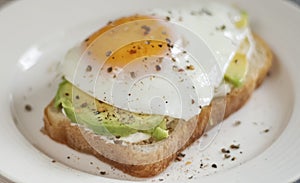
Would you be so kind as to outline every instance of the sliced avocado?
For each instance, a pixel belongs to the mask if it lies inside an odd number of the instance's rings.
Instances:
[[[168,137],[168,130],[166,130],[167,126],[166,125],[166,121],[165,119],[162,123],[161,121],[161,124],[155,128],[152,134],[152,135],[156,140],[160,140],[164,139]]]
[[[133,113],[128,111],[117,108],[102,102],[90,96],[74,86],[70,83],[68,81],[64,80],[59,86],[55,100],[55,106],[63,108],[66,115],[71,121],[81,124],[94,131],[94,133],[101,135],[112,136],[110,135],[124,137],[137,132],[141,132],[149,134],[154,138],[158,140],[161,140],[168,137],[168,132],[166,129],[166,121],[163,116],[159,115],[154,115]]]
[[[247,26],[248,24],[248,16],[247,12],[243,11],[241,11],[240,18],[239,20],[235,22],[235,26],[238,28],[243,28]]]
[[[224,77],[226,81],[232,84],[233,86],[238,87],[242,85],[245,79],[248,69],[248,62],[245,54],[237,53],[236,53],[234,57],[230,63],[228,67]]]

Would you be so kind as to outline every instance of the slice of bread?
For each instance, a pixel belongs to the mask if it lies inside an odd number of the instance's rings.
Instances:
[[[165,170],[172,161],[176,158],[178,154],[195,141],[200,138],[204,131],[212,127],[242,107],[251,95],[255,88],[259,86],[263,81],[269,70],[272,64],[272,54],[269,48],[262,39],[255,35],[256,45],[256,49],[253,58],[250,62],[249,69],[244,86],[232,89],[225,97],[215,98],[209,106],[203,107],[200,114],[189,121],[190,122],[179,121],[177,126],[167,139],[155,143],[142,145],[132,144],[123,144],[116,141],[109,141],[101,136],[95,135],[92,131],[77,125],[71,124],[70,120],[58,109],[54,107],[53,101],[44,109],[44,130],[47,135],[56,141],[67,145],[75,150],[93,155],[99,159],[117,168],[130,175],[138,177],[150,177],[158,174]]]

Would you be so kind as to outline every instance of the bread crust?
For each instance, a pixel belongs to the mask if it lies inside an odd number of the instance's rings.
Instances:
[[[65,144],[74,149],[81,152],[93,155],[102,161],[107,163],[117,168],[126,173],[136,177],[152,177],[164,171],[177,156],[182,151],[187,147],[200,138],[204,131],[212,127],[242,107],[250,97],[256,87],[260,86],[268,72],[272,64],[272,55],[271,51],[265,42],[255,34],[256,45],[257,49],[261,51],[260,60],[263,64],[258,68],[255,68],[256,74],[247,77],[244,85],[239,88],[235,88],[229,93],[225,97],[214,99],[209,106],[203,107],[200,114],[188,123],[187,122],[179,123],[179,127],[175,129],[168,139],[168,140],[153,144],[146,149],[150,152],[145,152],[142,147],[127,146],[109,143],[92,133],[76,125],[72,125],[69,119],[64,116],[61,111],[55,108],[52,101],[44,110],[44,132],[55,141]],[[165,148],[170,148],[170,152],[166,152]],[[212,117],[213,124],[211,124],[210,117]],[[158,161],[147,161],[153,159]],[[225,100],[226,106],[223,105]],[[96,143],[91,144],[93,141]]]

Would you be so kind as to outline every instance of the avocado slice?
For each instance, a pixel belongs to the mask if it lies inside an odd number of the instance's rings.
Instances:
[[[66,115],[72,122],[81,124],[90,129],[95,133],[99,135],[124,137],[128,136],[137,132],[141,132],[149,134],[156,140],[161,140],[168,137],[168,132],[166,124],[166,120],[164,116],[159,115],[141,114],[135,113],[117,108],[105,103],[98,100],[90,96],[76,87],[66,80],[63,80],[60,84],[55,99],[55,106],[63,109]]]
[[[248,62],[245,54],[240,53],[236,53],[234,57],[230,63],[227,69],[224,77],[226,81],[232,84],[233,86],[238,87],[242,86],[243,83],[245,79],[248,69]]]
[[[248,16],[247,12],[243,11],[241,11],[240,18],[239,20],[235,22],[235,26],[238,28],[245,28],[248,24]]]

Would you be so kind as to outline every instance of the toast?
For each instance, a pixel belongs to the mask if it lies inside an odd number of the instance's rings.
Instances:
[[[268,72],[272,64],[272,55],[271,51],[265,42],[259,36],[253,35],[256,42],[256,48],[254,56],[255,60],[250,62],[249,69],[245,82],[241,87],[233,88],[226,96],[213,99],[210,105],[203,107],[199,116],[196,116],[188,122],[179,121],[176,127],[167,139],[150,144],[139,145],[133,144],[129,144],[125,145],[121,143],[109,142],[100,136],[96,135],[91,131],[75,124],[71,124],[70,120],[58,109],[54,107],[53,101],[44,109],[44,132],[55,141],[62,143],[78,151],[96,156],[100,160],[109,164],[117,168],[126,173],[136,177],[151,177],[157,175],[166,169],[172,161],[176,159],[177,155],[187,147],[200,138],[204,131],[212,127],[242,107],[247,101],[255,89],[262,83]],[[226,106],[222,105],[225,100]]]

